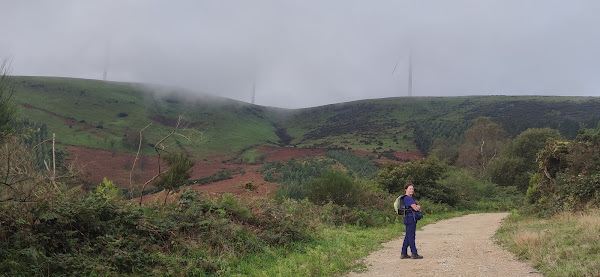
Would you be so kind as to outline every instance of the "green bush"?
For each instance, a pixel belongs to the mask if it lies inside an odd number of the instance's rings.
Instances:
[[[265,174],[264,181],[277,182],[280,184],[278,192],[279,197],[298,199],[302,199],[305,198],[305,185],[313,179],[319,177],[333,162],[330,160],[312,159],[306,160],[296,160],[292,158],[292,159],[285,163],[277,162],[270,162],[261,167],[260,172]]]
[[[358,198],[358,205],[364,207],[371,207],[376,208],[380,210],[385,211],[389,208],[389,203],[395,201],[396,196],[390,194],[385,191],[373,180],[354,179],[355,182],[359,191]]]
[[[455,206],[458,202],[458,197],[453,189],[440,182],[445,176],[447,172],[447,166],[434,156],[425,160],[416,160],[403,164],[387,163],[380,171],[376,180],[382,187],[390,193],[400,194],[404,192],[404,185],[412,182],[415,186],[415,198],[426,198],[436,202],[440,202]]]
[[[128,129],[122,138],[122,143],[125,148],[132,151],[137,151],[139,147],[143,147],[147,144],[146,139],[146,138],[142,136],[142,140],[140,142],[140,131],[129,130]]]
[[[341,206],[330,202],[326,204],[319,206],[320,211],[319,220],[325,224],[338,226],[351,225],[367,227],[381,226],[389,222],[390,218],[391,217],[396,215],[390,212],[393,209],[383,210],[373,207],[355,207]]]
[[[444,179],[439,182],[446,187],[452,188],[455,192],[458,200],[455,207],[462,210],[468,209],[489,211],[496,210],[508,210],[512,208],[517,207],[523,202],[524,197],[522,193],[517,190],[515,186],[500,186],[488,180],[475,177],[473,172],[467,169],[457,168],[452,168]]]
[[[338,205],[357,206],[360,195],[360,191],[357,183],[349,176],[342,171],[329,168],[323,172],[321,176],[307,183],[305,189],[305,194],[310,201],[317,204],[323,204],[331,202]]]
[[[70,273],[88,274],[92,272],[141,273],[141,268],[131,266],[137,264],[155,265],[149,245],[155,244],[164,245],[165,242],[139,243],[152,237],[152,233],[136,227],[137,221],[144,217],[141,210],[129,205],[119,205],[116,201],[114,190],[110,189],[98,189],[85,198],[79,198],[72,196],[63,196],[55,200],[48,199],[26,205],[15,203],[4,203],[1,208],[0,222],[5,226],[10,226],[2,238],[4,252],[0,269],[12,274],[25,273],[35,275],[50,273],[70,275]],[[30,254],[24,256],[19,254],[24,251]]]

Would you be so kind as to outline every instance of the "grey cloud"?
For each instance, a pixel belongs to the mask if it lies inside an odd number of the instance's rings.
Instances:
[[[504,0],[488,1],[341,1],[248,1],[240,0],[208,1],[86,1],[3,1],[0,17],[11,24],[0,38],[0,57],[13,56],[13,74],[59,76],[101,79],[109,46],[109,80],[168,85],[250,102],[252,85],[256,80],[257,104],[290,108],[314,106],[362,99],[401,96],[407,94],[408,52],[413,49],[413,96],[434,96],[508,94],[598,95],[600,66],[600,37],[595,30],[600,21],[595,13],[600,6],[597,1],[508,1]],[[399,67],[391,73],[397,61]]]

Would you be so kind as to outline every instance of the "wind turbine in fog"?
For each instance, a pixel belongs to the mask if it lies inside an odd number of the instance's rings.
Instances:
[[[107,41],[105,51],[105,59],[103,75],[103,81],[107,81],[107,77],[109,64],[110,58],[110,41]]]
[[[255,104],[256,91],[257,75],[258,68],[257,63],[257,51],[255,48],[254,53],[254,54],[252,62],[253,72],[252,70],[253,76],[252,89],[251,104]]]
[[[412,97],[412,48],[409,48],[409,53],[408,72],[408,97]],[[392,76],[394,74],[400,62],[401,55],[398,59],[392,72]]]
[[[412,64],[412,47],[413,43],[412,34],[412,24],[413,20],[411,15],[413,13],[409,13],[405,18],[405,22],[407,27],[407,33],[406,40],[408,43],[408,59],[409,57],[408,66],[408,81],[407,96],[412,98],[412,77],[413,73]],[[394,68],[392,72],[392,76],[393,75],[400,62],[400,60],[403,55],[399,55]],[[411,1],[406,2],[410,6],[405,9],[407,10],[413,10],[411,6]]]
[[[412,48],[409,48],[409,64],[408,81],[408,97],[412,97]]]
[[[256,88],[256,77],[253,82],[252,93],[251,104],[255,104]]]

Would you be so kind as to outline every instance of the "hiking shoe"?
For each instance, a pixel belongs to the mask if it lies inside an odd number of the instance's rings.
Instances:
[[[405,254],[401,254],[400,258],[402,259],[406,259],[411,258],[409,255]]]
[[[412,254],[411,257],[413,259],[421,259],[424,257],[418,254]]]

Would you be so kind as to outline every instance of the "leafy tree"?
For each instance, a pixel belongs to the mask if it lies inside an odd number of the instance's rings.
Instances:
[[[510,142],[498,158],[492,160],[489,165],[486,172],[493,182],[503,186],[516,186],[520,191],[525,192],[529,185],[529,181],[531,177],[536,171],[538,167],[536,160],[536,155],[546,144],[548,138],[556,139],[560,139],[560,133],[556,130],[548,128],[539,129],[537,128],[530,128],[523,132]]]
[[[380,171],[376,180],[382,187],[390,193],[404,193],[404,184],[411,183],[415,184],[415,198],[425,197],[436,202],[441,202],[453,205],[457,203],[456,193],[450,188],[445,186],[439,182],[445,175],[447,171],[447,166],[435,157],[431,157],[425,160],[416,160],[403,164],[387,163]]]
[[[566,210],[583,210],[588,203],[600,204],[600,130],[590,130],[581,129],[574,141],[562,141],[550,139],[544,148],[537,154],[538,166],[538,172],[531,178],[530,185],[527,191],[527,202],[531,211],[541,215],[549,215]]]
[[[165,203],[169,194],[173,191],[177,190],[184,185],[191,175],[190,169],[193,167],[194,163],[191,158],[186,155],[182,153],[178,154],[169,153],[163,158],[170,167],[167,171],[154,181],[153,185],[158,188],[166,190]]]
[[[456,164],[458,166],[468,168],[472,170],[479,175],[483,175],[490,161],[499,155],[504,148],[508,139],[508,134],[501,126],[491,121],[490,117],[480,117],[476,118],[473,126],[466,131],[464,141],[459,150],[459,155]]]

